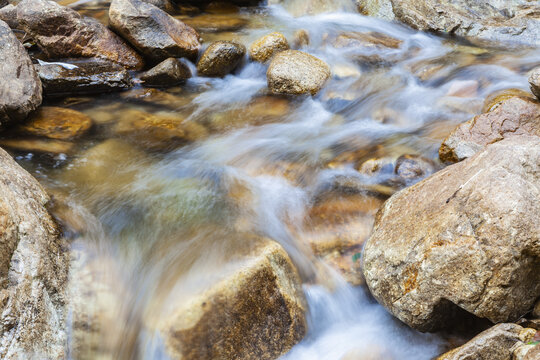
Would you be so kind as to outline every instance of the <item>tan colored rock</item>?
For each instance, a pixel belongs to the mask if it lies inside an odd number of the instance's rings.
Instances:
[[[535,100],[534,96],[528,92],[521,89],[512,88],[506,89],[489,94],[484,101],[482,109],[482,113],[486,113],[492,110],[508,99],[515,97],[519,97],[527,99]]]
[[[429,331],[452,326],[452,321],[459,321],[458,314],[464,310],[478,317],[497,322],[514,321],[531,310],[540,293],[540,273],[536,270],[540,264],[540,225],[536,218],[540,211],[540,193],[536,185],[540,174],[540,138],[523,136],[504,140],[489,146],[469,159],[441,170],[427,179],[392,196],[378,213],[373,231],[363,250],[363,274],[374,297],[401,320],[417,330]]]
[[[328,40],[333,47],[340,49],[346,49],[352,52],[350,56],[355,60],[359,62],[373,64],[390,64],[400,59],[391,51],[400,48],[403,41],[381,33],[371,31],[369,32],[348,32],[340,34],[336,37]]]
[[[534,348],[530,349],[525,355],[524,359],[522,360],[536,360],[540,359],[540,345],[537,344]]]
[[[31,139],[23,138],[21,139],[6,139],[0,140],[0,146],[16,151],[36,153],[42,153],[51,155],[70,154],[74,151],[75,145],[73,142],[58,140]]]
[[[540,136],[540,103],[536,101],[518,97],[514,97],[505,101],[491,111],[477,116],[471,120],[460,125],[444,140],[439,150],[439,156],[442,162],[457,162],[473,155],[485,146],[501,140],[505,138],[527,135],[533,135]]]
[[[288,42],[284,35],[278,32],[274,32],[263,37],[259,39],[251,45],[249,52],[251,59],[258,62],[264,63],[268,61],[276,54],[281,51],[289,50],[290,47]]]
[[[474,359],[509,360],[512,355],[514,345],[520,343],[519,333],[523,328],[519,325],[508,323],[504,323],[495,326],[481,333],[465,344],[438,357],[436,360],[451,360]]]
[[[392,4],[391,0],[355,0],[357,4],[358,10],[361,14],[365,15],[379,18],[384,19],[392,22],[395,18],[393,11]]]
[[[295,50],[289,50],[281,52],[274,56],[267,71],[268,88],[274,93],[279,94],[289,94],[293,95],[308,94],[315,95],[325,84],[331,74],[329,66],[321,60],[307,53]]]
[[[83,135],[89,131],[92,125],[91,119],[83,113],[71,109],[56,107],[50,107],[46,106],[40,108],[31,116],[25,124],[18,127],[17,131],[25,134],[53,139],[64,140],[74,139]]]
[[[0,149],[0,276],[3,280],[0,289],[0,358],[8,360],[29,359],[34,358],[57,359],[64,358],[67,338],[64,323],[65,319],[64,304],[66,300],[64,290],[68,268],[65,244],[61,241],[57,227],[45,207],[49,199],[43,188],[4,151]]]
[[[437,169],[435,162],[422,156],[411,154],[405,154],[397,158],[395,166],[395,174],[407,184],[409,185],[419,181],[424,178],[434,173]]]
[[[305,47],[307,47],[310,43],[310,37],[308,31],[304,29],[299,29],[301,30],[298,30],[294,33],[293,46],[294,49],[299,49]]]
[[[307,329],[305,316],[306,308],[298,274],[287,254],[279,244],[269,240],[258,241],[256,246],[248,245],[249,251],[239,257],[235,267],[224,275],[218,283],[194,297],[179,297],[166,317],[162,318],[157,325],[161,331],[168,353],[172,358],[188,360],[203,359],[275,359],[282,355],[303,338]],[[246,244],[254,241],[246,239]]]
[[[109,16],[110,26],[136,49],[142,53],[150,62],[157,63],[171,57],[179,58],[184,57],[193,60],[197,57],[200,47],[199,36],[196,31],[179,20],[172,17],[154,5],[137,0],[113,0],[109,9]]]
[[[140,69],[144,65],[141,57],[118,36],[96,20],[92,18],[82,16],[72,9],[60,5],[53,1],[43,0],[22,0],[17,7],[17,17],[21,27],[26,31],[49,58],[59,58],[96,57],[117,63],[129,69]]]
[[[243,58],[246,52],[246,49],[244,45],[230,41],[216,41],[207,48],[197,63],[197,71],[199,75],[211,77],[222,77],[233,71],[239,64]]]
[[[0,76],[2,80],[0,83],[0,128],[11,123],[19,123],[24,119],[41,104],[42,98],[42,89],[40,80],[25,49],[12,32],[8,25],[0,20]]]
[[[540,99],[540,67],[537,67],[530,72],[528,79],[531,91],[536,97]]]

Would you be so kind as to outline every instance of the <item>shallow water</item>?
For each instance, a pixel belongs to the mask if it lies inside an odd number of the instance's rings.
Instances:
[[[268,32],[281,31],[291,40],[300,28],[309,32],[310,44],[301,48],[330,64],[334,76],[316,97],[282,98],[266,94],[266,66],[246,61],[236,73],[221,79],[194,77],[181,87],[156,91],[139,88],[122,93],[51,100],[49,104],[73,108],[89,115],[96,124],[90,134],[76,141],[70,153],[42,154],[31,151],[14,151],[17,160],[35,176],[63,206],[54,207],[73,242],[73,282],[80,285],[69,288],[74,296],[81,296],[87,283],[92,284],[85,320],[95,323],[91,336],[80,337],[75,308],[70,316],[70,353],[72,358],[167,358],[154,323],[168,315],[169,306],[209,287],[238,265],[235,255],[247,247],[252,237],[237,234],[257,233],[282,243],[301,273],[309,306],[309,333],[284,359],[431,359],[445,349],[447,339],[437,334],[420,334],[398,323],[360,287],[349,286],[337,271],[323,262],[302,239],[306,233],[316,232],[305,219],[319,194],[343,177],[366,190],[386,183],[385,174],[370,177],[357,171],[360,164],[372,158],[413,154],[437,161],[437,151],[442,139],[458,124],[481,112],[485,97],[499,90],[510,88],[528,89],[525,74],[538,61],[540,50],[507,51],[495,48],[480,48],[343,10],[296,18],[281,7],[272,6],[221,16],[246,19],[240,29],[202,33],[204,40],[234,39],[247,45]],[[205,130],[194,131],[189,145],[160,132],[126,132],[138,111],[198,124]],[[399,41],[399,47],[335,47],[333,39],[343,32],[378,32]],[[106,21],[105,5],[79,1],[80,10]],[[368,225],[372,223],[376,208],[370,207],[362,215]],[[364,190],[354,198],[373,199],[373,191]],[[376,195],[383,200],[388,193]]]

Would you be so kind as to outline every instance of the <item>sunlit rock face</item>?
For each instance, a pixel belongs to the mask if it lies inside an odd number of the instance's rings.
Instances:
[[[495,322],[513,321],[530,311],[540,292],[538,267],[540,263],[540,229],[536,217],[540,210],[539,205],[540,193],[536,185],[540,176],[540,137],[519,137],[501,141],[488,147],[471,158],[442,170],[429,178],[392,196],[378,213],[373,232],[363,251],[363,272],[367,283],[374,296],[397,317],[414,328],[424,331],[453,326],[451,320],[458,308]]]

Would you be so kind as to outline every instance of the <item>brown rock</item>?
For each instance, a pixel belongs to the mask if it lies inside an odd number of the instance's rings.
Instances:
[[[300,48],[307,47],[310,43],[310,38],[309,34],[306,30],[302,29],[295,31],[294,36],[293,45],[294,49],[298,49]]]
[[[505,138],[527,135],[533,135],[540,136],[540,104],[536,101],[524,98],[514,97],[505,101],[491,111],[477,116],[471,120],[460,125],[444,140],[439,150],[439,156],[442,162],[457,162],[471,156],[487,145],[501,140]]]
[[[88,132],[92,125],[91,119],[87,116],[77,111],[65,108],[55,107],[49,107],[43,106],[37,111],[22,125],[17,128],[18,132],[24,134],[61,140],[67,140],[79,137]]]
[[[516,344],[520,343],[519,334],[523,329],[521,326],[509,323],[504,323],[495,326],[479,334],[465,344],[440,356],[435,360],[451,360],[474,359],[507,360],[511,358],[513,350],[512,347]]]
[[[0,6],[0,20],[1,20],[7,23],[9,27],[13,29],[18,29],[19,25],[17,18],[17,7],[12,4],[10,4],[3,7]]]
[[[531,91],[536,97],[540,99],[540,67],[537,67],[530,72],[528,79]]]
[[[67,252],[58,236],[57,227],[45,207],[49,199],[43,188],[4,151],[0,149],[0,215],[0,241],[2,251],[0,255],[0,276],[5,279],[0,287],[0,358],[8,360],[37,357],[51,359],[63,358],[66,345],[65,316],[64,308],[65,298],[64,289],[67,276]]]
[[[239,258],[239,266],[225,275],[221,281],[197,296],[187,299],[180,297],[177,304],[172,311],[158,326],[165,339],[166,348],[172,358],[193,359],[275,359],[287,352],[294,345],[302,339],[306,332],[305,305],[298,274],[287,254],[279,244],[268,240],[262,240],[254,247],[248,245],[250,251]],[[251,243],[246,239],[245,245]]]
[[[198,31],[206,33],[210,33],[232,31],[237,31],[245,27],[249,23],[246,19],[237,15],[226,15],[204,14],[191,18],[181,17],[180,19],[188,25],[194,28]]]
[[[174,3],[170,0],[142,0],[145,2],[153,5],[164,11],[169,14],[174,14],[176,11],[176,7]]]
[[[96,57],[117,63],[129,69],[140,69],[144,65],[141,57],[115,34],[95,19],[82,16],[72,9],[61,6],[54,1],[42,0],[22,0],[17,7],[17,17],[21,27],[26,31],[49,58],[59,58]]]
[[[409,185],[413,183],[417,182],[426,177],[427,177],[436,171],[436,164],[432,160],[422,157],[422,156],[406,154],[399,157],[396,161],[395,170],[395,174],[405,181],[404,182]]]
[[[53,155],[70,154],[74,151],[75,144],[67,141],[57,140],[28,139],[22,138],[24,139],[8,139],[0,140],[0,146],[16,151],[28,153],[41,153]]]
[[[0,75],[2,79],[0,83],[0,128],[10,123],[17,123],[23,120],[42,103],[42,92],[41,83],[38,76],[26,51],[22,45],[5,22],[0,21]]]
[[[193,60],[197,57],[200,46],[199,37],[196,31],[179,20],[172,17],[154,5],[137,0],[113,0],[109,9],[110,26],[151,62],[158,63],[170,57],[180,58],[185,57]]]
[[[540,224],[535,220],[540,211],[540,194],[536,186],[540,172],[540,138],[523,136],[504,140],[487,147],[471,158],[441,170],[427,179],[392,196],[378,213],[373,231],[363,250],[363,273],[373,296],[398,318],[412,327],[424,331],[453,326],[451,321],[459,321],[458,314],[467,311],[478,317],[500,322],[516,320],[529,311],[540,294],[540,273],[536,270],[540,264]]]
[[[153,68],[147,71],[141,75],[141,80],[143,80],[145,86],[152,86],[163,87],[176,85],[186,80],[191,77],[191,72],[188,66],[175,58],[169,58],[160,63]]]
[[[274,55],[281,51],[288,50],[290,47],[288,42],[284,35],[278,32],[274,32],[259,39],[251,45],[249,53],[251,58],[255,61],[263,63],[270,60]]]
[[[268,69],[267,74],[268,87],[273,93],[280,94],[290,94],[294,95],[305,94],[315,95],[324,85],[331,75],[329,66],[321,60],[304,52],[293,50],[287,50],[279,53],[273,58]]]
[[[213,77],[221,77],[226,75],[233,71],[238,65],[246,53],[246,48],[241,44],[229,41],[216,41],[207,48],[197,63],[197,70],[199,75]]]

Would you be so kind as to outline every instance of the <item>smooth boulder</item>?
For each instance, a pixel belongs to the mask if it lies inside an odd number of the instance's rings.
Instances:
[[[140,78],[143,81],[145,86],[152,86],[161,87],[177,85],[191,77],[191,72],[188,66],[175,58],[168,58],[151,69],[142,74]]]
[[[94,58],[90,59],[67,59],[63,61],[49,63],[45,62],[35,65],[42,83],[43,87],[44,96],[52,97],[79,94],[87,94],[108,92],[125,90],[133,86],[131,77],[126,69],[120,65],[112,62]]]
[[[281,51],[289,50],[290,46],[287,40],[284,35],[278,32],[274,32],[263,37],[259,39],[251,45],[249,52],[250,58],[255,61],[259,62],[264,63],[268,61],[276,54]]]
[[[197,57],[200,47],[199,36],[196,31],[179,20],[172,17],[154,5],[138,0],[113,0],[109,9],[109,19],[111,28],[119,34],[146,57],[150,62],[158,63],[170,57],[180,58],[184,57],[193,60]]]
[[[42,103],[42,89],[40,80],[25,49],[5,22],[0,21],[0,75],[2,79],[0,82],[0,128],[11,123],[17,123],[23,120]]]
[[[87,133],[92,126],[92,120],[86,115],[80,112],[71,109],[65,108],[47,106],[43,106],[38,109],[26,122],[17,128],[17,131],[22,134],[60,140],[70,140],[81,136]]]
[[[540,99],[540,67],[536,67],[538,68],[533,69],[530,74],[528,78],[528,80],[530,87],[532,93],[539,99]]]
[[[512,97],[504,101],[487,113],[482,114],[477,116],[471,120],[461,124],[444,140],[439,150],[439,156],[442,162],[457,162],[473,155],[487,145],[504,139],[518,136],[531,135],[540,136],[540,102],[531,99],[520,97]]]
[[[74,10],[60,5],[53,1],[43,0],[22,0],[17,7],[17,17],[20,27],[30,36],[49,58],[56,59],[60,58],[95,57],[117,63],[129,69],[141,69],[144,64],[142,58],[118,36],[94,18],[82,16]]]
[[[268,69],[267,74],[268,87],[273,93],[280,94],[289,94],[293,95],[308,94],[315,95],[325,84],[331,74],[329,66],[323,61],[311,55],[301,51],[293,50],[287,50],[279,53],[273,58]]]
[[[481,318],[486,318],[495,323],[514,321],[530,311],[540,294],[540,224],[537,220],[540,209],[540,191],[537,185],[540,174],[540,137],[514,137],[491,145],[470,158],[441,170],[423,181],[393,195],[378,213],[372,234],[363,250],[362,266],[366,282],[375,298],[399,319],[415,329],[430,331],[452,326],[467,312]]]
[[[68,265],[66,245],[59,238],[59,230],[45,207],[50,198],[35,179],[17,164],[4,150],[0,149],[0,215],[0,275],[3,280],[0,291],[0,358],[8,360],[29,359],[63,359],[67,338],[66,330],[64,326],[65,314],[63,306],[66,301],[64,291]]]
[[[207,48],[197,63],[197,71],[199,75],[211,77],[221,77],[226,75],[233,71],[239,64],[246,53],[246,49],[244,45],[230,41],[216,41]]]

